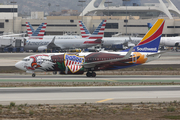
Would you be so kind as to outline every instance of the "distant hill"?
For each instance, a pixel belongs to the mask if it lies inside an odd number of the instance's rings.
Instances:
[[[61,10],[68,9],[78,10],[80,12],[82,11],[82,7],[77,5],[82,3],[77,2],[80,0],[14,0],[15,1],[17,2],[19,9],[18,13],[19,12],[21,14],[28,14],[32,11],[42,11],[49,12],[56,11],[60,12]],[[109,0],[113,2],[112,5],[118,5],[122,4],[122,0]],[[179,10],[180,8],[180,0],[172,0],[172,1],[176,6]],[[153,3],[158,2],[158,0],[141,0],[143,4],[144,3],[150,2]],[[0,0],[0,4],[7,4],[13,0]],[[86,3],[84,3],[84,8],[88,3],[92,0],[86,0]],[[101,0],[96,0],[98,1],[94,4],[97,6]],[[163,1],[166,2],[166,0]]]

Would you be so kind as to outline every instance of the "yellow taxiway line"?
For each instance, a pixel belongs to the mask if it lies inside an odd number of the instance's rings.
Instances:
[[[108,101],[113,100],[113,98],[108,98],[110,99],[106,99],[99,101],[95,102],[97,103],[100,103]]]

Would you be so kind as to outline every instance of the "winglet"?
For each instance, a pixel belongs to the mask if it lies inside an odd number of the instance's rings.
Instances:
[[[133,42],[133,41],[129,35],[129,42]]]
[[[55,37],[54,37],[51,42],[47,45],[47,49],[51,49],[57,47],[54,42],[55,41]]]
[[[133,48],[132,46],[128,52],[125,57],[121,58],[124,60],[124,59],[128,59],[130,56],[132,52],[134,47]]]
[[[50,43],[54,43],[55,39],[55,37],[54,37]]]

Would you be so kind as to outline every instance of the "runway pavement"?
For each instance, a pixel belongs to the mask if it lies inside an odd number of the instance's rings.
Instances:
[[[36,75],[36,76],[34,79],[31,75],[31,74],[24,75],[16,74],[0,74],[0,83],[3,82],[170,82],[168,83],[173,82],[180,83],[180,75],[99,75],[96,77],[86,77],[86,75]]]
[[[180,86],[173,85],[175,86],[127,86],[105,87],[25,87],[17,88],[19,87],[4,88],[0,88],[0,104],[7,105],[11,102],[15,102],[17,104],[22,104],[26,103],[31,104],[63,104],[88,103],[128,103],[151,102],[168,102],[176,100],[176,101],[180,101]],[[88,78],[83,75],[40,75],[35,78],[30,77],[32,76],[26,75],[4,74],[0,74],[0,85],[1,83],[36,82],[90,82],[94,83],[95,82],[134,82],[169,82],[180,83],[180,76],[124,76],[126,75],[120,76],[113,76],[109,75],[103,76],[102,75],[95,78]]]
[[[122,103],[120,102],[127,103],[148,102],[167,102],[177,100],[175,101],[180,101],[180,86],[135,86],[131,87],[130,86],[126,87],[56,87],[48,88],[50,87],[36,88],[0,88],[0,104],[8,104],[13,101],[17,104],[21,104],[25,103],[32,104],[63,104],[86,103],[84,102],[91,103]]]

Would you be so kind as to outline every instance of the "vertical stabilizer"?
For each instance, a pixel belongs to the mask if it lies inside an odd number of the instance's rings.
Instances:
[[[89,36],[89,39],[102,39],[104,37],[104,33],[107,20],[102,20],[102,21],[93,33],[93,34]]]
[[[32,26],[29,22],[26,22],[26,26],[28,35],[30,37],[34,32],[34,30]]]
[[[165,21],[164,19],[158,19],[157,21],[147,33],[144,37],[136,47],[134,47],[134,50],[137,52],[158,52],[159,45],[163,30]]]
[[[162,34],[165,22],[165,20],[163,19],[158,19],[154,25],[152,27],[146,34],[142,40],[140,41],[138,45],[133,48],[133,52],[158,52],[158,50]],[[130,50],[128,48],[127,50],[123,50],[127,52],[128,51]]]
[[[43,38],[47,24],[48,23],[42,23],[31,36],[31,38],[42,39],[43,39]]]

